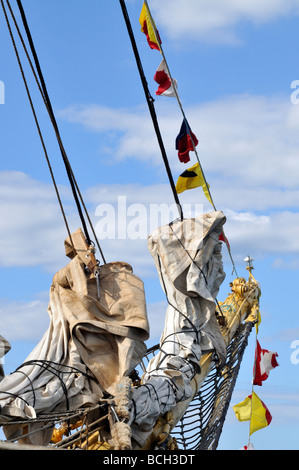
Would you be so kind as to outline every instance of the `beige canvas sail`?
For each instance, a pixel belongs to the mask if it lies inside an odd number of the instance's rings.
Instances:
[[[0,390],[1,420],[14,418],[34,418],[37,414],[49,412],[58,409],[75,408],[98,403],[104,393],[113,395],[116,385],[122,377],[130,373],[142,358],[146,350],[144,342],[150,336],[146,308],[143,282],[133,274],[132,267],[124,262],[110,263],[100,267],[100,296],[99,300],[95,276],[86,267],[82,260],[82,256],[75,255],[68,265],[55,274],[51,288],[48,312],[50,319],[49,327],[39,343],[30,354],[23,365],[15,372],[2,380]],[[51,435],[50,431],[46,433],[34,434],[29,443],[46,444]],[[6,426],[6,436],[18,435],[22,431],[19,427]]]

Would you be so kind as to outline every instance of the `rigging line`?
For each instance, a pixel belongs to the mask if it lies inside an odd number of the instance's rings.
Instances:
[[[173,229],[173,224],[169,224],[169,226],[171,229],[174,236],[175,236],[185,252],[188,256],[190,259],[192,263],[194,263],[197,268],[203,277],[207,288],[209,289],[208,282],[206,276],[204,272],[196,262],[195,259],[196,255],[196,253],[194,258],[193,258],[182,242],[182,241],[178,236]],[[215,300],[219,307],[220,313],[222,314],[220,306],[217,299],[215,299]]]
[[[178,196],[169,164],[166,152],[160,130],[155,109],[154,104],[154,100],[150,93],[141,61],[131,24],[127,9],[124,0],[119,0],[122,10],[124,18],[127,28],[133,50],[136,62],[139,72],[146,98],[155,131],[160,148],[162,156],[165,166],[169,181],[173,194],[179,213],[181,220],[183,220],[183,212]]]
[[[60,147],[63,152],[63,147],[57,124],[55,120],[54,113],[50,111],[51,103],[46,100],[45,96],[33,65],[26,46],[23,38],[19,28],[14,14],[8,0],[7,3],[17,31],[25,53],[31,69],[43,100],[54,129],[55,134]],[[106,261],[102,250],[100,245],[92,223],[81,193],[76,180],[72,171],[70,164],[69,163],[69,168],[72,174],[72,177],[76,186],[76,188],[85,212],[95,240],[104,262],[106,265]],[[26,18],[23,19],[26,21]],[[65,155],[67,160],[66,153]]]
[[[251,441],[251,422],[253,415],[253,403],[254,383],[256,373],[257,361],[258,360],[257,355],[258,335],[257,331],[256,330],[255,337],[255,352],[253,370],[253,374],[251,392],[251,402],[250,413],[249,428],[248,433],[249,431],[248,439],[248,443],[252,442]]]
[[[35,390],[33,385],[33,381],[30,378],[28,374],[27,374],[23,371],[16,370],[15,373],[20,373],[26,377],[30,384],[31,390],[33,396],[33,400],[32,407],[35,408],[36,401]]]
[[[49,97],[43,76],[30,31],[22,4],[20,0],[17,0],[17,2],[20,12],[29,43],[34,59],[39,77],[40,77],[41,84],[46,102],[47,102],[48,108],[49,111],[53,120],[53,125],[58,136],[59,133],[58,128]],[[91,244],[90,239],[87,230],[81,207],[79,203],[73,180],[70,169],[70,166],[66,156],[65,150],[62,144],[61,139],[59,139],[59,144],[65,166],[72,190],[79,214],[87,240],[89,246]]]
[[[63,392],[65,397],[66,406],[66,410],[69,411],[70,410],[69,406],[69,402],[68,389],[65,383],[60,375],[61,375],[60,372],[59,368],[58,370],[50,366],[50,361],[43,361],[41,360],[39,364],[37,363],[35,364],[41,368],[41,371],[47,371],[51,373],[55,376],[56,376],[60,383]]]
[[[34,360],[27,361],[21,364],[12,374],[16,372],[19,372],[19,369],[25,367],[29,365],[35,365],[39,366],[40,364],[44,364],[49,368],[48,370],[54,369],[57,373],[66,374],[81,374],[88,379],[89,379],[97,383],[97,381],[95,377],[88,374],[88,372],[85,372],[80,369],[70,365],[66,364],[62,364],[58,362],[46,360],[38,359],[32,359]],[[68,371],[64,371],[58,368],[61,367],[67,369],[71,369]],[[53,367],[57,365],[57,368]]]
[[[0,390],[0,394],[3,394],[8,395],[15,398],[15,399],[19,399],[23,401],[26,405],[30,406],[29,402],[26,401],[28,400],[25,400],[22,396],[15,394],[11,392]]]
[[[180,244],[190,259],[192,263],[194,263],[203,277],[207,288],[209,288],[206,276],[203,270],[198,265],[195,260],[196,254],[194,258],[193,258],[182,242],[182,240],[178,237],[173,228],[173,224],[169,224],[169,226],[171,229],[173,234],[177,239]],[[219,310],[219,314],[224,320],[224,316],[220,305],[216,297],[215,300]],[[221,230],[223,230],[222,227]]]
[[[29,101],[36,125],[37,129],[44,152],[45,156],[49,169],[50,173],[57,197],[64,221],[73,249],[74,247],[70,230],[60,196],[51,165],[47,151],[38,121],[37,117],[26,79],[19,55],[13,35],[12,31],[7,14],[3,0],[1,0],[1,3],[5,18],[8,28],[11,39],[15,52],[23,80],[26,90]]]
[[[61,138],[47,89],[40,65],[27,20],[21,1],[17,0],[17,2],[30,47],[32,53],[42,89],[40,90],[45,103],[56,135],[71,187],[81,221],[88,245],[90,246],[91,242],[78,197],[79,197],[95,239],[103,260],[105,264],[106,261],[101,248],[85,204],[76,180],[68,158],[64,147]],[[26,52],[26,47],[23,42],[23,46]],[[28,59],[31,62],[27,52],[26,54]]]
[[[162,269],[161,259],[158,253],[157,255],[158,264],[159,268],[159,272],[162,282],[163,288],[165,293],[166,299],[169,305],[181,315],[182,315],[185,320],[191,325],[191,330],[195,333],[197,342],[199,343],[199,335],[200,331],[197,328],[193,323],[189,317],[182,312],[174,305],[170,302],[168,295]]]
[[[194,141],[192,137],[192,133],[188,122],[179,96],[178,91],[169,68],[163,48],[160,39],[160,37],[157,31],[147,0],[144,1],[147,7],[154,30],[155,34],[162,56],[165,62],[166,68],[171,81],[172,85],[178,104],[183,116],[184,121],[186,125],[188,132],[199,166],[201,172],[209,195],[211,200],[212,205],[215,211],[217,211],[216,207],[214,203],[213,198],[202,167],[198,154]],[[222,230],[223,237],[233,266],[233,270],[238,278],[238,274],[236,270],[234,261],[232,257],[231,251],[223,229]]]

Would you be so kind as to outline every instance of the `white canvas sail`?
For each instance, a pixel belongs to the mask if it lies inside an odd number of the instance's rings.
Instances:
[[[188,399],[192,395],[191,381],[197,371],[202,354],[213,350],[220,363],[224,362],[226,355],[226,345],[215,315],[215,299],[225,276],[222,263],[221,245],[219,238],[225,218],[222,212],[214,212],[194,218],[176,222],[159,228],[149,237],[148,246],[156,264],[162,286],[168,301],[164,330],[160,342],[160,351],[151,361],[143,377],[142,386],[133,392],[134,407],[132,422],[133,437],[139,445],[144,445],[147,437],[159,417],[169,411],[180,401]]]

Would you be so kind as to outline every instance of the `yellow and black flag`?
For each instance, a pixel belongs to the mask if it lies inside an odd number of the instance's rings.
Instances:
[[[213,205],[205,179],[202,173],[199,163],[197,163],[179,176],[176,186],[176,190],[178,194],[190,189],[196,188],[202,186],[205,195],[209,202]]]

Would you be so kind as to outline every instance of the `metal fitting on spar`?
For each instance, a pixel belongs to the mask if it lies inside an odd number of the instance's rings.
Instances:
[[[235,279],[232,283],[231,281],[230,286],[233,293],[243,296],[242,295],[246,294],[249,290],[248,285],[247,287],[245,278],[241,278],[243,277]]]
[[[249,290],[247,286],[243,285],[236,285],[231,288],[232,291],[237,294],[242,295],[248,292],[248,290]]]
[[[149,454],[147,457],[147,461],[148,465],[154,464],[163,465],[169,464],[176,465],[192,464],[193,462],[193,458],[196,456],[191,454],[190,455],[180,454],[159,454],[155,455]]]

